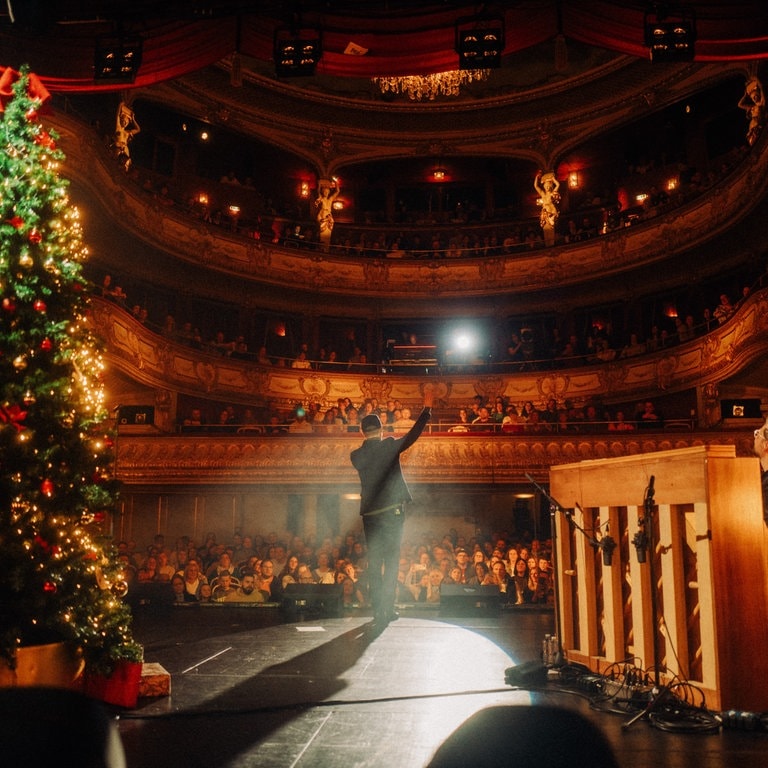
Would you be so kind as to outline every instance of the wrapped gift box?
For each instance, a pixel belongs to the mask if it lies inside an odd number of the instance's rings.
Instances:
[[[171,675],[158,663],[143,663],[139,688],[139,697],[154,697],[169,696],[171,691]]]
[[[144,665],[140,662],[131,662],[122,660],[117,662],[113,671],[108,677],[103,675],[87,673],[83,675],[83,689],[86,695],[107,703],[129,708],[135,708],[139,693],[141,672]]]

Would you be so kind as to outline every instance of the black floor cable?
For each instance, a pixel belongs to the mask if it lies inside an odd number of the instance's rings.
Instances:
[[[726,729],[768,733],[768,713],[753,713],[733,710],[720,713],[707,709],[703,692],[691,683],[675,681],[655,692],[647,671],[626,663],[611,666],[602,676],[579,664],[567,664],[549,672],[542,664],[542,675],[532,676],[530,685],[523,682],[512,683],[514,667],[506,671],[506,688],[469,690],[455,692],[386,697],[356,700],[335,699],[322,701],[299,702],[244,709],[192,709],[146,715],[138,711],[119,711],[116,715],[121,720],[164,720],[190,718],[260,715],[285,711],[306,711],[314,709],[463,696],[495,694],[517,690],[536,692],[557,692],[581,696],[588,701],[591,708],[597,711],[626,716],[637,715],[647,709],[647,721],[657,729],[671,733],[714,734]]]

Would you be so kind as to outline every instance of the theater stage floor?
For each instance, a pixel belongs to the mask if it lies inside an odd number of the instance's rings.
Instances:
[[[553,704],[576,710],[606,734],[622,768],[731,768],[762,768],[768,764],[768,734],[763,730],[747,732],[726,728],[714,734],[667,733],[642,720],[625,729],[630,716],[593,710],[585,692],[568,691],[551,677],[529,690],[506,683],[506,669],[538,661],[543,637],[554,630],[552,612],[527,610],[449,618],[433,610],[402,610],[400,618],[380,633],[372,632],[369,616],[359,615],[288,622],[278,609],[232,609],[221,606],[182,606],[156,613],[138,611],[135,620],[136,635],[145,645],[147,661],[160,663],[173,677],[170,697],[140,699],[136,709],[120,711],[119,727],[129,768],[340,767],[400,768],[426,766],[437,748],[464,720],[486,707]]]

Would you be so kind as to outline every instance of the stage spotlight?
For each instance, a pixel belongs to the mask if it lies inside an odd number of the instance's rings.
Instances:
[[[648,48],[651,61],[656,62],[677,62],[692,61],[695,55],[694,44],[696,37],[696,30],[695,19],[691,13],[681,11],[673,14],[673,18],[666,14],[645,13],[645,44]]]
[[[309,76],[313,75],[322,53],[321,38],[320,30],[312,29],[298,29],[280,28],[275,31],[274,46],[274,56],[276,73],[278,77],[286,77]]]
[[[133,83],[141,63],[143,50],[143,40],[139,37],[125,37],[121,35],[115,37],[101,38],[96,41],[94,64],[94,81],[100,81],[104,80],[118,83]]]
[[[505,43],[504,20],[501,16],[479,17],[467,17],[460,19],[456,22],[456,38],[455,45],[459,58],[459,70],[484,69],[492,69],[501,67],[501,58]]]

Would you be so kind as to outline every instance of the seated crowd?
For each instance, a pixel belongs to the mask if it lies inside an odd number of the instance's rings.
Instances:
[[[720,292],[719,301],[713,308],[705,307],[702,312],[688,311],[655,323],[645,332],[633,329],[625,335],[616,331],[609,321],[595,321],[586,334],[563,334],[557,327],[551,328],[551,337],[535,339],[530,328],[511,333],[505,350],[452,361],[435,347],[435,362],[426,365],[437,368],[446,373],[474,373],[491,370],[507,373],[559,369],[606,363],[658,352],[707,334],[730,319],[752,292],[752,286],[745,285],[735,302],[727,293]],[[362,372],[410,374],[411,368],[399,364],[390,345],[378,356],[354,341],[348,343],[345,349],[337,349],[330,342],[313,349],[305,342],[298,343],[293,351],[275,351],[262,343],[256,344],[241,334],[229,334],[220,328],[205,334],[195,320],[178,321],[171,312],[155,318],[144,305],[132,302],[124,287],[111,274],[105,274],[98,291],[102,297],[122,307],[147,328],[169,340],[214,356],[249,362],[262,366],[333,372],[337,374]],[[756,285],[762,284],[763,276],[757,279]]]
[[[579,406],[568,400],[559,404],[554,397],[538,408],[532,401],[516,404],[501,395],[490,401],[478,395],[467,405],[454,414],[434,411],[429,432],[521,434],[590,434],[634,431],[638,429],[662,429],[666,422],[652,400],[639,401],[632,409],[619,407],[612,410],[597,402]],[[194,406],[180,425],[181,433],[255,433],[271,436],[306,434],[351,434],[359,436],[361,419],[370,414],[378,414],[386,431],[395,434],[406,433],[414,423],[414,414],[420,410],[393,398],[381,404],[377,398],[367,398],[357,406],[348,397],[343,397],[326,409],[314,400],[289,410],[237,408],[233,405],[220,406],[212,405],[206,415],[202,406]],[[675,426],[690,424],[690,417],[673,419]]]
[[[284,591],[289,584],[340,584],[344,609],[366,609],[369,605],[366,549],[362,534],[349,532],[345,535],[325,540],[316,546],[296,536],[234,534],[230,543],[220,543],[212,532],[199,544],[187,536],[180,537],[171,548],[167,546],[163,535],[157,535],[143,554],[137,553],[133,542],[120,541],[118,547],[129,597],[147,583],[168,585],[169,602],[184,604],[215,603],[246,603],[281,604]],[[398,575],[397,603],[402,604],[438,604],[443,584],[498,585],[502,605],[550,604],[554,601],[551,555],[551,540],[543,541],[496,532],[485,537],[466,539],[452,530],[441,537],[424,534],[419,542],[403,543]]]

